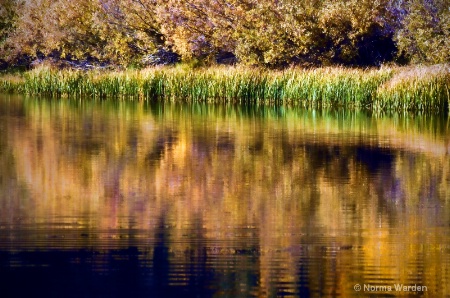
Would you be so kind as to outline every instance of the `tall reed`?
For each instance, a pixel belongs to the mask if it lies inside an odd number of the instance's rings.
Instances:
[[[400,72],[398,72],[387,82],[378,88],[373,105],[375,110],[401,110],[424,111],[441,111],[448,110],[450,102],[450,65],[436,65],[429,67],[422,66],[411,68],[407,68]]]
[[[0,77],[0,92],[9,93],[24,93],[23,87],[25,80],[22,76],[18,75],[14,75],[9,74],[1,76]]]
[[[291,68],[281,71],[236,67],[218,67],[190,70],[178,67],[152,68],[141,70],[117,71],[108,72],[96,71],[55,70],[49,67],[40,67],[25,73],[22,78],[11,76],[1,77],[0,88],[2,92],[14,92],[55,97],[115,98],[147,101],[156,100],[200,102],[229,102],[249,104],[297,104],[323,106],[364,107],[380,110],[415,110],[420,111],[448,109],[450,98],[449,94],[450,70],[448,65],[428,67],[387,68],[365,70],[336,67],[309,69]]]

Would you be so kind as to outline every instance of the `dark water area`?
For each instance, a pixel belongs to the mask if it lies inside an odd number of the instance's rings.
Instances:
[[[0,95],[0,297],[422,297],[450,297],[450,118],[446,115],[373,115],[366,112],[275,107],[99,101],[51,100]]]

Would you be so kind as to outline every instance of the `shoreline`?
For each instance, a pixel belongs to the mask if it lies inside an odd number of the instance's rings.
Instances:
[[[187,68],[182,65],[149,68],[140,70],[127,70],[121,71],[56,69],[48,66],[39,66],[32,70],[14,74],[0,74],[0,92],[57,98],[73,97],[78,98],[113,99],[155,101],[209,102],[213,103],[268,104],[282,105],[287,104],[324,107],[365,108],[377,111],[433,112],[445,112],[449,110],[450,102],[450,64],[427,66],[384,67],[377,69],[360,69],[340,67],[327,67],[306,69],[290,68],[283,70],[272,70],[234,66],[220,66],[193,69]]]

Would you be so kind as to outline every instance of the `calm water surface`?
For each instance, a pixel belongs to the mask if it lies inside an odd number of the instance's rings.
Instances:
[[[326,111],[282,108],[128,103],[123,102],[57,101],[0,96],[0,297],[358,297],[403,296],[450,297],[450,122],[447,116],[372,115],[360,112]],[[423,290],[396,291],[396,284],[427,287]]]

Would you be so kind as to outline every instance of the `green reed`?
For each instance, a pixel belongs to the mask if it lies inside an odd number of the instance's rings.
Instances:
[[[415,110],[419,111],[448,109],[450,73],[449,66],[442,66],[423,67],[367,69],[368,70],[336,67],[309,69],[291,68],[281,71],[236,67],[217,67],[190,70],[178,67],[156,68],[122,71],[91,71],[57,70],[47,67],[40,67],[25,73],[19,79],[15,76],[0,77],[0,92],[13,92],[54,97],[75,97],[107,99],[114,98],[149,101],[154,100],[200,102],[227,102],[247,104],[297,104],[321,106],[363,107],[379,110]]]
[[[0,76],[0,92],[9,93],[24,93],[23,86],[23,85],[25,81],[23,77],[18,75],[11,75],[10,74],[6,75]]]

